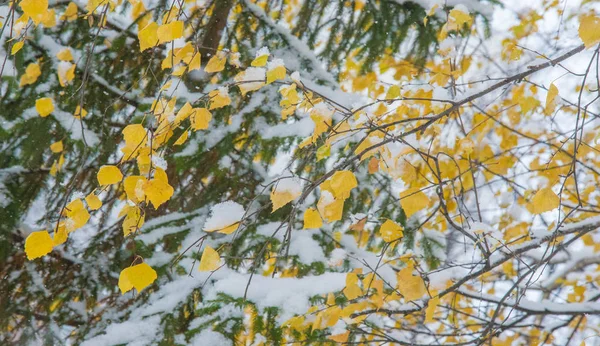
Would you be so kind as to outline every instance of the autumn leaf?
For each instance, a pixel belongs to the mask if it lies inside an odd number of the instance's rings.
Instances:
[[[58,52],[56,56],[61,61],[73,61],[73,56],[70,49],[69,48],[65,48]]]
[[[222,71],[224,69],[226,61],[226,54],[222,52],[218,52],[210,58],[206,66],[205,67],[205,72],[209,73],[213,73]]]
[[[138,38],[141,52],[158,44],[159,40],[157,32],[158,28],[158,24],[155,22],[149,22],[143,29],[138,32]]]
[[[41,117],[46,117],[51,114],[54,110],[54,106],[53,102],[51,98],[45,97],[46,98],[41,98],[36,100],[35,106],[36,110]]]
[[[122,180],[123,176],[119,168],[113,165],[106,165],[101,167],[97,174],[97,180],[100,185],[110,185],[118,183]]]
[[[50,150],[54,153],[59,153],[63,151],[63,144],[61,140],[50,145]]]
[[[65,225],[61,223],[61,224],[55,231],[53,237],[53,245],[56,246],[60,245],[65,243],[68,237],[68,233]]]
[[[351,171],[338,171],[333,174],[330,182],[330,186],[335,198],[339,198],[344,199],[350,197],[350,191],[358,186],[356,178]]]
[[[221,108],[231,104],[231,100],[229,96],[228,92],[226,88],[218,88],[220,89],[212,90],[209,94],[209,95],[211,102],[209,110],[211,110]]]
[[[18,42],[14,43],[11,49],[11,55],[14,55],[21,50],[24,44],[23,40]]]
[[[123,234],[125,237],[132,233],[136,232],[138,230],[143,226],[145,219],[145,215],[143,215],[141,210],[138,206],[134,206],[126,205],[120,213],[119,216],[125,215],[122,226]]]
[[[166,175],[162,169],[156,168],[155,178],[150,180],[145,183],[143,189],[146,196],[156,210],[160,205],[166,202],[170,199],[174,192],[173,187],[169,185]]]
[[[527,204],[527,209],[533,214],[540,214],[549,211],[553,210],[559,207],[560,202],[560,198],[553,191],[550,187],[539,189],[536,193],[529,204]]]
[[[25,243],[25,250],[28,260],[32,260],[43,256],[51,252],[54,245],[53,240],[45,229],[44,231],[33,232],[26,238]]]
[[[316,209],[312,208],[307,208],[304,214],[304,224],[303,229],[312,229],[319,228],[321,227],[323,223],[318,211]]]
[[[156,33],[159,43],[163,43],[172,41],[183,36],[184,25],[182,21],[174,21],[167,24],[160,25],[157,29]]]
[[[204,108],[194,108],[191,117],[192,126],[195,131],[208,129],[210,121],[212,120],[212,115],[208,109]]]
[[[209,246],[206,246],[203,252],[200,262],[198,270],[201,271],[213,271],[219,268],[221,263],[221,259],[219,253]]]
[[[401,205],[405,213],[407,218],[409,218],[417,212],[426,208],[429,206],[429,199],[425,193],[418,188],[410,188],[406,190],[400,194]]]
[[[402,227],[391,220],[387,219],[381,226],[379,231],[381,236],[385,242],[391,242],[397,240],[403,236]]]
[[[586,48],[590,48],[599,42],[600,42],[600,17],[599,17],[592,13],[582,15],[580,18],[579,36],[584,43]]]
[[[24,14],[30,18],[36,25],[41,23],[48,8],[48,0],[23,0],[19,2],[19,5],[23,11]]]
[[[398,288],[400,292],[404,297],[405,301],[408,302],[421,298],[425,294],[426,290],[423,280],[420,276],[414,276],[412,273],[414,269],[413,265],[409,265],[398,272],[397,276]]]
[[[139,292],[153,283],[157,279],[157,274],[155,270],[146,263],[142,263],[127,268],[121,271],[119,278],[118,285],[121,292],[123,294],[134,288]]]
[[[547,115],[551,115],[554,111],[558,97],[559,92],[557,88],[553,82],[549,87],[548,91],[545,104],[544,114]]]
[[[270,84],[275,81],[285,79],[286,74],[286,70],[284,66],[280,65],[266,71],[266,84]]]
[[[346,275],[346,286],[343,291],[344,294],[348,300],[352,300],[357,298],[363,294],[363,292],[358,283],[359,281],[357,274],[351,272]]]
[[[440,302],[440,300],[439,296],[436,296],[436,297],[429,300],[427,308],[426,307],[425,323],[430,323],[434,321],[434,315],[437,308]]]
[[[21,77],[19,86],[22,87],[26,85],[32,84],[35,83],[41,74],[41,70],[39,64],[35,63],[30,63],[26,68],[25,73]]]
[[[274,212],[292,201],[297,198],[301,195],[302,191],[300,184],[294,179],[283,179],[274,185],[271,192],[270,197],[272,204],[272,212]]]
[[[86,203],[88,206],[90,210],[97,210],[101,208],[102,204],[102,203],[98,196],[92,192],[85,198]]]
[[[85,225],[89,221],[90,215],[88,211],[85,207],[82,200],[78,198],[70,202],[65,208],[65,214],[68,219],[66,223],[66,228],[69,233]]]

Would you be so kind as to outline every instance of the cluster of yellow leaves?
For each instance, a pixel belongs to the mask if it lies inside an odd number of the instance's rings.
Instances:
[[[21,18],[22,20],[26,21],[30,19],[37,25],[44,22],[44,25],[49,24],[55,23],[55,10],[48,10],[48,0],[22,0],[19,5],[24,14]]]
[[[184,31],[184,25],[183,21],[178,20],[174,20],[170,22],[160,25],[155,22],[150,22],[138,32],[138,37],[141,51],[151,48],[163,43],[170,42],[176,39],[183,37]]]
[[[183,47],[172,49],[174,50],[169,50],[166,56],[162,61],[161,68],[165,69],[169,68],[173,69],[172,75],[177,76],[181,76],[186,71],[200,70],[201,66],[201,53],[192,46],[191,42],[187,42]]]
[[[473,20],[469,13],[465,12],[458,8],[455,8],[449,11],[447,23],[443,26],[438,35],[438,39],[441,41],[447,37],[449,32],[453,31],[457,31],[461,30],[465,25],[471,27]]]

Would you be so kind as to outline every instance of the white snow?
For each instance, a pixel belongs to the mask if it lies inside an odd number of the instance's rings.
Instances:
[[[244,217],[245,211],[243,206],[233,201],[227,201],[215,205],[211,208],[210,215],[206,221],[203,228],[205,231],[209,231],[221,229],[234,224],[240,221]]]

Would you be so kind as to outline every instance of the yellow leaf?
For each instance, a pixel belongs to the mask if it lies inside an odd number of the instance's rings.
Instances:
[[[331,147],[329,144],[325,144],[317,149],[316,154],[317,162],[325,158],[330,156],[331,151]]]
[[[559,92],[557,88],[553,82],[549,87],[547,95],[544,112],[545,115],[551,115],[555,109],[557,97]]]
[[[19,41],[14,44],[13,45],[11,49],[11,55],[15,55],[17,52],[21,50],[24,44],[24,42],[23,41]]]
[[[395,99],[400,97],[401,95],[401,90],[399,86],[397,85],[392,85],[388,90],[386,95],[386,99]]]
[[[124,189],[128,200],[132,201],[132,202],[137,204],[144,200],[145,193],[144,192],[144,186],[147,180],[145,176],[129,176],[124,179]]]
[[[230,104],[231,104],[231,100],[229,96],[228,91],[224,88],[218,88],[220,89],[213,90],[209,92],[210,104],[209,110],[211,110],[224,107]]]
[[[76,108],[74,113],[73,114],[74,117],[78,119],[80,118],[80,116],[84,118],[88,113],[85,109],[81,110],[81,107],[78,105]]]
[[[327,337],[327,338],[340,344],[342,344],[346,343],[349,337],[350,333],[350,331],[346,331],[345,333],[331,335]]]
[[[174,190],[172,186],[170,186],[166,180],[162,178],[157,178],[155,173],[155,178],[150,180],[144,184],[144,192],[147,197],[152,204],[155,209],[156,209],[161,205],[169,200],[173,194]]]
[[[325,310],[323,316],[326,321],[325,327],[332,327],[339,321],[342,311],[341,307],[337,306],[333,306]]]
[[[343,291],[344,295],[346,296],[348,300],[352,300],[362,295],[363,293],[361,288],[359,287],[358,282],[358,278],[357,274],[351,272],[347,274],[346,281],[346,286]]]
[[[20,87],[30,84],[32,84],[36,82],[38,78],[41,74],[41,70],[38,64],[36,63],[32,63],[27,66],[25,73],[21,78],[20,81]]]
[[[550,187],[545,187],[547,188],[540,189],[534,196],[531,201],[527,206],[527,209],[533,214],[540,214],[549,211],[553,210],[559,207],[560,202],[560,198],[554,193]]]
[[[379,232],[381,236],[385,242],[391,242],[397,240],[403,236],[402,227],[391,220],[387,219],[382,225]]]
[[[286,189],[284,190],[281,186],[275,185],[271,192],[270,197],[272,204],[272,212],[274,212],[300,196],[302,190],[298,189],[292,189],[294,190]]]
[[[58,64],[57,73],[57,74],[59,78],[59,84],[63,87],[69,84],[74,79],[75,75],[75,71],[76,65],[69,62],[65,62],[63,61]]]
[[[600,18],[592,13],[588,13],[580,17],[579,35],[581,39],[584,43],[586,48],[590,48],[600,41]]]
[[[434,321],[434,317],[435,311],[440,302],[439,295],[434,298],[429,300],[428,305],[426,309],[426,312],[425,323],[429,323]]]
[[[44,231],[33,232],[26,238],[25,243],[25,250],[28,260],[32,260],[43,256],[51,252],[53,245],[53,240],[45,229]]]
[[[63,144],[61,140],[50,145],[50,150],[54,153],[59,153],[63,151]]]
[[[61,223],[58,228],[54,233],[53,240],[53,245],[56,246],[65,243],[68,237],[68,233],[65,226]]]
[[[200,52],[197,52],[193,57],[188,65],[189,71],[198,70],[201,68],[201,56]]]
[[[284,66],[280,65],[266,72],[266,84],[269,84],[277,80],[281,80],[285,79],[286,74],[286,70]]]
[[[155,22],[149,22],[143,29],[138,32],[138,36],[140,47],[140,51],[142,52],[147,49],[153,47],[158,44],[158,34],[157,36],[158,24]]]
[[[137,265],[127,268],[121,271],[119,278],[118,286],[123,294],[130,290],[134,288],[139,292],[151,284],[157,279],[157,272],[146,263],[142,263]]]
[[[71,202],[65,207],[65,213],[68,219],[66,223],[66,228],[69,233],[85,225],[89,221],[90,215],[83,203],[81,199],[76,199]]]
[[[36,25],[40,23],[44,18],[44,16],[48,8],[48,0],[22,0],[19,4],[25,15],[31,18]]]
[[[415,187],[407,190],[400,194],[401,201],[401,205],[405,213],[407,218],[410,218],[414,214],[419,211],[428,207],[429,205],[429,199],[419,188]]]
[[[204,249],[200,262],[199,267],[199,271],[213,271],[219,268],[221,263],[221,259],[219,253],[209,246]]]
[[[56,13],[54,9],[46,11],[43,15],[41,22],[45,28],[51,28],[55,26],[56,24]]]
[[[219,233],[228,234],[230,234],[234,232],[238,229],[239,225],[239,222],[238,222],[236,223],[235,223],[222,229],[218,230]],[[209,232],[208,230],[207,232]]]
[[[177,141],[173,144],[176,145],[176,146],[184,144],[187,141],[188,137],[188,132],[187,130],[182,133],[182,135],[176,140]]]
[[[120,212],[126,215],[122,225],[124,236],[127,236],[132,233],[135,232],[143,226],[145,220],[145,216],[141,212],[140,208],[136,206],[127,206]]]
[[[344,203],[344,199],[335,199],[329,202],[325,196],[328,192],[323,192],[317,206],[319,211],[326,222],[331,222],[341,220],[343,213]]]
[[[171,74],[174,76],[182,76],[186,70],[186,67],[184,66],[179,66],[175,68]]]
[[[63,49],[57,53],[57,58],[61,61],[73,61],[73,57],[70,49],[68,48],[64,48],[66,49]]]
[[[98,196],[92,192],[87,196],[86,196],[85,200],[90,210],[97,210],[101,208],[102,204],[102,203]]]
[[[41,98],[36,100],[35,108],[41,117],[45,117],[52,113],[54,110],[54,105],[52,100],[53,99],[45,97],[47,98]]]
[[[167,42],[172,41],[176,39],[181,38],[183,35],[184,26],[183,21],[173,21],[173,22],[159,26],[157,29],[157,36],[160,44]]]
[[[255,58],[251,63],[251,66],[254,67],[261,67],[265,66],[268,60],[269,55],[268,54],[264,54]]]
[[[205,67],[205,71],[208,73],[212,73],[221,71],[224,69],[226,61],[226,54],[222,52],[218,52],[210,59]]]
[[[353,188],[357,187],[357,181],[355,175],[351,171],[345,170],[335,172],[331,178],[330,185],[333,194],[336,199],[345,199],[350,196],[350,192]]]
[[[174,49],[175,55],[174,63],[179,63],[177,62],[182,61],[186,64],[190,64],[189,63],[194,53],[194,48],[191,43],[192,42],[187,42],[183,47]]]
[[[111,165],[106,165],[101,167],[97,175],[97,180],[100,185],[111,185],[119,182],[122,180],[123,176],[121,172],[118,167]]]
[[[462,11],[458,9],[454,8],[449,12],[449,16],[454,22],[458,27],[457,29],[461,29],[464,24],[469,22],[471,20],[471,16],[469,14]]]
[[[323,225],[321,224],[323,223],[318,211],[314,208],[310,208],[305,211],[304,216],[304,225],[303,229],[312,229],[319,228]]]
[[[63,20],[72,21],[76,19],[77,19],[78,9],[77,5],[73,2],[70,2],[67,7],[60,19]]]
[[[207,108],[194,108],[191,117],[192,126],[195,131],[207,129],[212,118],[212,115]]]
[[[140,124],[132,124],[127,126],[123,129],[122,133],[124,137],[125,145],[121,150],[123,152],[124,156],[123,160],[128,160],[135,156],[136,153],[146,146],[148,137],[146,129]]]
[[[409,302],[421,298],[425,294],[426,290],[423,280],[420,276],[413,276],[412,273],[414,268],[411,264],[398,272],[397,279],[398,285],[398,289],[403,296],[406,302]]]

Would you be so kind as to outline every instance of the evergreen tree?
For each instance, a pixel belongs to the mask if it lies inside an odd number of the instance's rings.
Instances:
[[[8,344],[267,344],[302,343],[481,344],[488,343],[581,342],[595,328],[597,307],[596,275],[588,267],[596,264],[597,195],[593,186],[598,178],[595,141],[597,78],[599,20],[592,4],[564,7],[548,0],[539,9],[562,16],[558,31],[539,30],[553,21],[533,11],[519,13],[518,23],[499,34],[490,21],[505,10],[497,1],[425,1],[298,0],[126,1],[97,0],[84,2],[23,0],[3,5],[0,105],[0,274],[0,342]],[[565,84],[559,84],[544,73],[562,70]],[[587,69],[565,65],[570,59],[586,63]],[[550,321],[555,329],[539,331]]]

